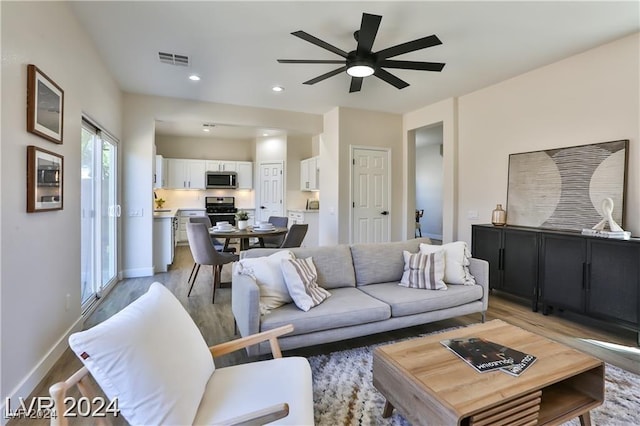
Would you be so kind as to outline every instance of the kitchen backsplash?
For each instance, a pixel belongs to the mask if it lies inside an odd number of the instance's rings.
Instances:
[[[231,196],[235,197],[235,203],[237,208],[251,209],[255,208],[255,190],[249,190],[216,189],[202,190],[179,190],[157,189],[155,191],[158,198],[163,198],[165,201],[164,208],[172,209],[183,208],[204,208],[205,204],[204,197],[209,196]]]

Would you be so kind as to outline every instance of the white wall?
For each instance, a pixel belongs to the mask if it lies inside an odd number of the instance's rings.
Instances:
[[[1,394],[3,404],[7,396],[27,396],[52,365],[65,347],[68,332],[81,326],[80,279],[80,152],[81,116],[85,112],[118,138],[121,134],[122,101],[121,92],[66,3],[58,2],[1,2],[2,57],[2,120],[1,197],[2,211],[1,234],[2,255],[1,262],[2,303]],[[35,64],[64,90],[64,104],[63,145],[57,145],[25,131],[27,64]],[[33,145],[64,155],[64,210],[26,214],[26,145]],[[65,298],[68,293],[71,299],[70,309],[65,309]]]
[[[442,133],[442,125],[437,125],[428,129],[420,129],[415,136],[419,141],[416,145],[416,153],[415,160],[416,174],[415,178],[416,182],[416,209],[424,209],[424,214],[420,222],[422,235],[431,238],[442,239],[443,166],[441,153]],[[428,139],[421,144],[420,137]]]
[[[254,161],[253,143],[251,139],[228,139],[208,137],[185,137],[169,135],[161,135],[155,134],[155,141],[157,154],[162,155],[166,158],[207,159],[239,161]]]
[[[635,34],[459,98],[459,188],[458,237],[470,243],[472,223],[489,223],[492,210],[497,203],[507,204],[508,154],[625,139],[630,139],[626,201],[625,228],[636,236],[640,235],[640,135],[639,76],[640,34]],[[479,220],[467,220],[468,210],[478,210]]]
[[[339,110],[337,107],[324,114],[323,121],[323,132],[319,139],[319,164],[320,172],[322,176],[320,184],[322,195],[322,201],[319,212],[319,246],[339,244],[339,218],[337,214],[340,202],[339,197],[339,188],[340,180],[337,166],[340,161]]]

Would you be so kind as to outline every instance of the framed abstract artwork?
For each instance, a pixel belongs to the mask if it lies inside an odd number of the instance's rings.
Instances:
[[[30,64],[27,68],[28,70],[27,87],[27,131],[59,144],[63,144],[63,124],[64,92],[58,85],[39,69],[34,65]]]
[[[509,159],[509,169],[507,199],[507,225],[581,231],[584,228],[591,228],[603,218],[602,201],[606,198],[611,198],[614,202],[613,218],[619,224],[623,224],[629,140],[615,141],[524,153],[510,154]]]
[[[37,212],[63,209],[63,156],[34,146],[27,146],[27,212]]]

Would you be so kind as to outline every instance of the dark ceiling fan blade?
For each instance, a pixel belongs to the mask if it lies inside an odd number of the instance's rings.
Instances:
[[[330,51],[336,54],[345,58],[349,55],[344,51],[332,45],[309,34],[301,30],[300,31],[292,32],[291,34],[304,40],[311,43]]]
[[[392,85],[399,89],[402,89],[410,85],[399,78],[388,72],[380,68],[377,68],[374,74],[375,76]]]
[[[378,65],[386,68],[403,69],[415,70],[432,71],[440,72],[444,67],[446,63],[426,62],[407,61],[389,60],[383,60],[378,62]]]
[[[278,59],[277,61],[278,63],[299,64],[344,64],[347,62],[344,60],[298,60],[282,59]]]
[[[404,43],[384,49],[376,53],[378,59],[385,59],[406,53],[430,47],[442,44],[442,43],[436,35],[431,35],[426,37],[418,39]]]
[[[370,53],[381,22],[382,16],[363,13],[360,29],[358,32],[357,54],[362,55],[360,54]]]
[[[303,84],[312,85],[328,78],[338,74],[346,70],[347,66],[342,66],[344,67],[341,67],[326,73],[315,78],[304,82]]]
[[[362,86],[363,78],[361,77],[352,77],[351,82],[350,88],[349,92],[351,93],[360,91]]]

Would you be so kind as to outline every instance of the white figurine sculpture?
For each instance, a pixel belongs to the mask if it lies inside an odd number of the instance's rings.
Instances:
[[[622,232],[624,231],[615,221],[612,216],[614,205],[614,201],[610,198],[605,198],[602,202],[602,208],[604,215],[603,219],[599,223],[595,225],[592,229],[600,231],[604,230],[606,224],[608,223],[610,231],[614,232],[618,231]]]

